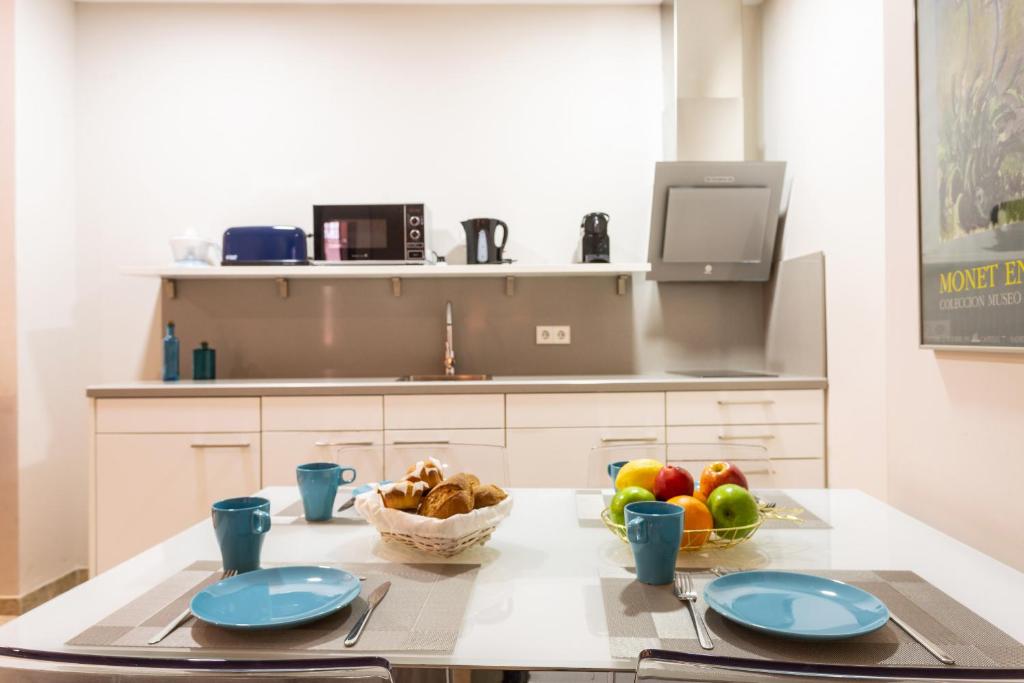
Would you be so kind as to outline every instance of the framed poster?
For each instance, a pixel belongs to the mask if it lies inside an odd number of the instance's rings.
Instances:
[[[1024,351],[1024,0],[917,0],[917,38],[920,289],[921,346],[936,348],[975,348]]]

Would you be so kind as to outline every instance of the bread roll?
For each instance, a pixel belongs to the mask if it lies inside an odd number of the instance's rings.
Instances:
[[[426,483],[429,488],[433,488],[439,484],[444,480],[440,462],[432,457],[427,459],[419,461],[407,469],[405,480],[414,482],[421,481]]]
[[[425,516],[441,519],[446,519],[454,515],[467,513],[473,510],[473,495],[469,480],[464,477],[457,475],[431,489],[420,504],[419,513]]]
[[[459,473],[450,477],[448,481],[456,482],[472,490],[474,488],[480,485],[480,481],[479,478],[472,474],[468,473]]]
[[[416,512],[423,498],[429,487],[423,482],[400,481],[384,485],[378,491],[386,508]]]
[[[473,487],[474,509],[489,507],[497,504],[507,497],[507,493],[499,487],[493,484]]]

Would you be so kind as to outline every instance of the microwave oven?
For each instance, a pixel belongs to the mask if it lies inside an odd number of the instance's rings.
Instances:
[[[368,204],[364,205],[314,205],[314,260],[321,263],[358,263],[371,264],[404,263],[424,263],[426,254],[426,229],[423,204]]]

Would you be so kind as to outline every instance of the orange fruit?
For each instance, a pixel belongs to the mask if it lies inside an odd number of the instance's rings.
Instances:
[[[694,491],[693,496],[695,498],[706,506],[707,506],[707,499],[705,495],[698,489]]]
[[[669,503],[682,507],[684,511],[684,531],[680,548],[701,548],[709,539],[713,525],[713,519],[710,511],[706,504],[694,496],[681,495],[670,499]]]

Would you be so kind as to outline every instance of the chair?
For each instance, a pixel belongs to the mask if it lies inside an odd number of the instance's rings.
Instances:
[[[476,475],[482,483],[508,487],[510,483],[509,465],[507,451],[503,446],[459,443],[452,443],[446,440],[424,440],[422,441],[398,441],[385,447],[384,465],[385,477],[393,480],[404,475],[408,466],[431,457],[441,462],[446,477],[459,472],[467,472]]]
[[[653,649],[642,651],[639,656],[634,683],[709,683],[713,682],[744,683],[932,683],[951,681],[962,683],[1000,681],[1004,683],[1024,683],[1024,669],[981,669],[957,666],[944,668],[940,665],[919,668],[875,666],[853,666],[822,664],[800,664],[685,653]]]
[[[232,683],[251,680],[298,681],[305,683],[343,680],[349,683],[393,683],[391,664],[385,659],[377,657],[327,657],[283,660],[271,659],[262,660],[182,659],[156,658],[52,652],[0,647],[0,683],[33,683],[37,682],[77,683],[137,681],[154,681],[183,678],[201,683]]]
[[[600,488],[605,489],[613,487],[608,471],[608,465],[615,462],[639,459],[652,459],[666,462],[666,446],[655,439],[648,439],[638,438],[634,440],[621,439],[607,440],[602,440],[602,444],[591,449],[588,459],[586,478],[588,488]]]

